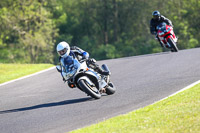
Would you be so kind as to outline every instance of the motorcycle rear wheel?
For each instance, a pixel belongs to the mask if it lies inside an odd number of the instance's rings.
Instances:
[[[172,50],[170,51],[174,52],[178,52],[178,46],[177,48],[175,41],[174,43],[173,39],[170,38],[167,40],[170,45],[172,48]]]
[[[86,81],[82,79],[83,80],[80,80],[78,84],[79,84],[79,85],[84,91],[86,93],[92,97],[92,98],[99,99],[101,98],[101,95],[99,91],[96,87],[91,86],[86,82],[88,81]]]
[[[109,81],[108,86],[106,89],[106,93],[107,95],[111,95],[115,93],[116,89],[113,83],[111,81],[110,83]]]

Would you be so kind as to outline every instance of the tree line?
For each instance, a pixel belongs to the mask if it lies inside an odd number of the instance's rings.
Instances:
[[[174,26],[175,33],[179,38],[178,45],[179,49],[186,49],[199,47],[200,37],[200,14],[200,0],[169,0],[164,2],[156,0],[146,1],[148,0],[0,0],[0,63],[57,63],[58,56],[56,52],[56,44],[61,41],[66,41],[71,45],[75,45],[89,52],[91,57],[93,57],[99,60],[131,56],[137,55],[154,53],[163,51],[159,44],[150,33],[149,25],[153,10],[158,10],[165,16],[171,20]]]

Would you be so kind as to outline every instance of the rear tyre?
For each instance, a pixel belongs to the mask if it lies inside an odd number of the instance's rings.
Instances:
[[[80,80],[78,84],[79,84],[79,85],[84,91],[86,93],[92,97],[93,98],[97,99],[101,98],[101,95],[98,89],[94,86],[90,86],[88,82],[87,84],[87,81],[86,81],[82,79],[83,80]]]
[[[177,48],[175,41],[174,43],[173,39],[170,38],[167,40],[171,47],[172,47],[171,51],[174,52],[178,52],[178,46]]]
[[[116,89],[113,83],[111,81],[110,83],[109,81],[108,86],[106,89],[106,94],[111,95],[115,93]]]

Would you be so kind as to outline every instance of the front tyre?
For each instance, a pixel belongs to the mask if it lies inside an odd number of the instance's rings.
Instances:
[[[178,52],[178,47],[177,47],[175,42],[174,42],[172,38],[170,38],[167,40],[170,45],[172,49],[171,51],[174,52]]]
[[[82,79],[78,82],[79,85],[84,91],[85,92],[92,97],[96,99],[100,99],[101,97],[101,95],[98,89],[94,86],[90,86],[90,85],[86,80]]]
[[[111,81],[110,83],[109,81],[108,86],[106,89],[106,93],[107,95],[111,95],[115,93],[116,89],[113,83]]]

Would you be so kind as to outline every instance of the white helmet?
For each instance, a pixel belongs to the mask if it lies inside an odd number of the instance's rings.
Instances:
[[[68,43],[63,41],[64,42],[60,42],[57,46],[57,52],[60,56],[65,58],[66,57],[68,56],[70,52],[70,48]]]

